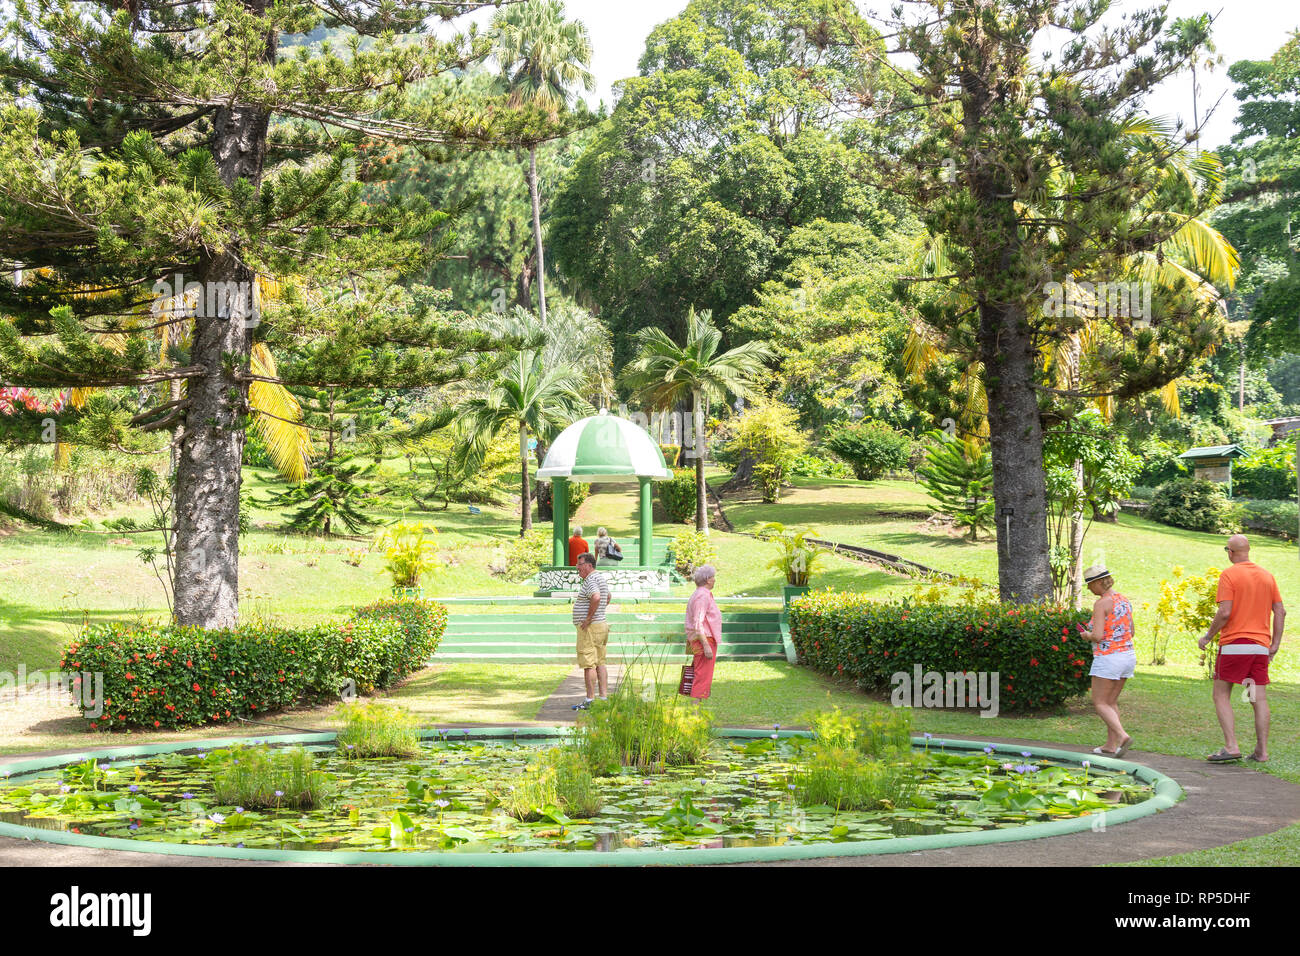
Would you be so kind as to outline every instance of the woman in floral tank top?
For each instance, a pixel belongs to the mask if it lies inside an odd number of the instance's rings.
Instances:
[[[1134,626],[1131,604],[1128,598],[1114,590],[1113,577],[1105,567],[1098,565],[1088,568],[1084,573],[1085,582],[1092,593],[1097,596],[1090,624],[1078,630],[1094,644],[1094,656],[1091,671],[1094,708],[1108,730],[1106,742],[1092,751],[1099,755],[1121,757],[1132,743],[1132,739],[1123,728],[1117,705],[1118,698],[1126,680],[1135,673]]]

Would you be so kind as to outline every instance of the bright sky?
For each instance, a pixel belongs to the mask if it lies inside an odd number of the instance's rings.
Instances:
[[[1215,15],[1214,42],[1225,63],[1210,74],[1200,73],[1198,103],[1202,117],[1208,105],[1220,102],[1207,123],[1202,143],[1208,149],[1222,144],[1231,138],[1236,109],[1225,67],[1240,59],[1267,59],[1285,40],[1289,32],[1300,28],[1300,4],[1295,0],[1170,0],[1170,18],[1192,16],[1205,12]],[[591,35],[594,49],[593,69],[599,87],[591,99],[593,104],[602,99],[612,106],[612,85],[620,79],[636,74],[646,37],[656,25],[677,15],[688,5],[685,0],[565,0],[568,17],[584,21]],[[1188,126],[1192,125],[1191,79],[1189,75],[1168,80],[1153,97],[1147,111],[1156,115],[1183,116]],[[1120,13],[1153,6],[1156,0],[1114,0]],[[888,13],[889,0],[857,0],[860,9]]]

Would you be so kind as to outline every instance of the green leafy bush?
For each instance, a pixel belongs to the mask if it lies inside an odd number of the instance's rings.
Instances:
[[[570,516],[574,515],[581,504],[587,500],[591,492],[590,483],[569,481],[566,485],[566,495],[568,506],[568,512]]]
[[[793,461],[806,450],[808,442],[798,426],[797,416],[793,409],[774,401],[762,400],[749,405],[732,426],[733,437],[728,447],[737,460],[746,455],[754,462],[754,480],[764,501],[770,503],[777,501],[781,489],[787,481]]]
[[[674,471],[672,478],[657,483],[658,494],[670,521],[677,523],[688,523],[695,520],[698,503],[695,470],[683,469]]]
[[[1248,529],[1260,530],[1292,538],[1296,537],[1298,528],[1298,508],[1295,501],[1262,500],[1241,500],[1236,503],[1244,515],[1243,522]]]
[[[837,428],[828,435],[824,442],[827,448],[850,465],[856,478],[863,480],[876,480],[888,471],[901,470],[907,467],[913,443],[912,437],[882,422],[865,420]]]
[[[415,522],[398,522],[384,529],[376,538],[375,548],[385,554],[385,570],[390,574],[394,588],[413,588],[419,586],[422,575],[435,571],[440,567],[435,557],[436,539],[436,530]]]
[[[498,574],[515,583],[522,582],[535,575],[541,567],[550,565],[553,559],[553,543],[550,528],[532,528],[523,537],[512,539],[505,547],[503,551],[490,567],[493,573]]]
[[[1157,488],[1146,516],[1161,523],[1190,530],[1214,533],[1236,532],[1240,525],[1240,517],[1228,500],[1223,486],[1211,481],[1182,478],[1167,482]]]
[[[672,445],[662,444],[659,446],[667,465],[670,469],[678,467],[681,462],[680,457],[682,449],[680,445]]]
[[[681,532],[672,539],[670,548],[677,571],[688,578],[696,568],[706,564],[716,565],[718,560],[717,552],[711,537],[699,532]]]
[[[90,720],[91,729],[106,730],[118,727],[173,728],[228,721],[240,716],[256,716],[302,703],[335,697],[351,687],[364,693],[389,684],[426,665],[446,626],[446,608],[426,601],[385,601],[356,611],[349,619],[295,630],[255,621],[232,629],[205,629],[175,625],[114,623],[88,625],[64,650],[59,668],[75,677],[82,672],[103,673],[104,714]]]
[[[373,702],[344,704],[341,709],[345,727],[335,737],[340,754],[350,759],[377,757],[414,756],[419,750],[419,736],[413,716],[400,708]]]
[[[319,808],[328,804],[335,790],[331,776],[318,768],[312,755],[301,747],[284,749],[233,747],[211,752],[204,760],[213,770],[213,792],[217,805],[253,809],[285,808],[301,810]]]
[[[912,674],[918,664],[924,673],[996,672],[999,676],[999,709],[1006,712],[1051,707],[1088,690],[1091,658],[1087,643],[1074,629],[1087,618],[1086,612],[1062,610],[1042,605],[993,604],[968,606],[918,606],[911,603],[880,603],[858,593],[812,592],[790,602],[790,631],[801,660],[818,671],[854,680],[862,687],[881,690],[893,687],[892,675],[901,672]]]
[[[852,468],[844,462],[830,459],[811,454],[800,454],[793,459],[790,468],[790,475],[797,477],[824,478],[841,478],[846,479],[855,477]]]
[[[1297,485],[1295,465],[1295,448],[1290,445],[1279,445],[1273,448],[1256,450],[1249,457],[1233,462],[1233,493],[1244,498],[1295,501]]]

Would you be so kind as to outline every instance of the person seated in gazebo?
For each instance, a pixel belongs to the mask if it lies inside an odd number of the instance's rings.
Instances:
[[[571,566],[576,566],[578,556],[585,553],[589,553],[590,549],[588,543],[582,536],[583,529],[579,526],[574,526],[572,535],[569,539],[568,544],[568,564]]]

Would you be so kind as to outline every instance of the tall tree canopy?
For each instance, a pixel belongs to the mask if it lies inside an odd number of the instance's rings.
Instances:
[[[393,388],[443,384],[492,365],[465,359],[495,350],[497,342],[444,315],[445,298],[395,282],[442,252],[449,216],[418,196],[387,204],[365,204],[361,183],[374,171],[365,143],[473,144],[486,147],[546,136],[544,113],[498,103],[468,105],[445,93],[414,101],[411,87],[485,58],[489,44],[473,32],[443,40],[420,32],[428,17],[454,18],[489,3],[218,0],[209,3],[168,0],[20,0],[3,22],[7,38],[0,64],[0,257],[22,268],[0,280],[0,384],[83,388],[124,386],[91,407],[99,436],[129,444],[131,424],[175,430],[175,615],[182,624],[228,627],[237,620],[240,465],[252,383]],[[323,27],[347,30],[337,43],[296,44],[282,56],[279,39]],[[257,343],[265,343],[278,359],[275,376],[255,374],[249,360]],[[281,285],[275,302],[260,301],[264,280]],[[160,350],[157,328],[179,330]]]
[[[849,0],[692,0],[684,12],[651,32],[638,75],[623,82],[617,107],[563,184],[553,203],[549,245],[557,262],[582,295],[588,296],[614,331],[617,361],[629,359],[636,330],[653,326],[681,339],[690,307],[710,310],[720,324],[753,298],[754,291],[793,258],[784,245],[794,229],[817,220],[869,223],[882,235],[895,221],[878,193],[853,178],[850,154],[837,130],[837,119],[858,66],[845,44],[847,24],[867,30]]]

